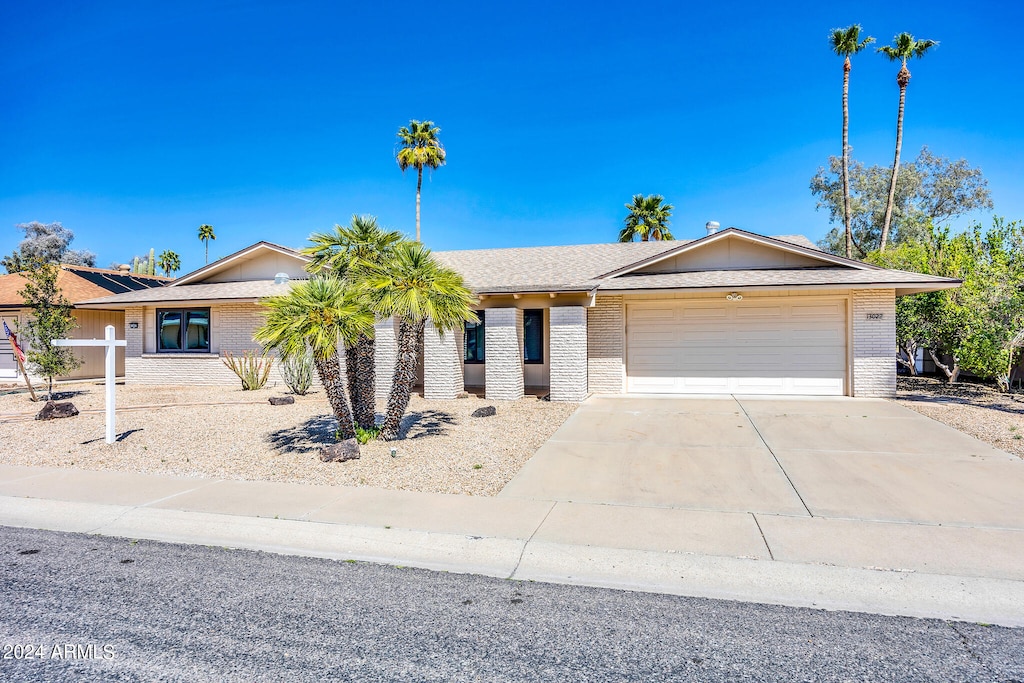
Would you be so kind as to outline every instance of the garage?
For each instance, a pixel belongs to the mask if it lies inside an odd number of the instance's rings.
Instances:
[[[721,298],[705,299],[645,301],[626,304],[626,359],[627,391],[633,393],[687,394],[708,393],[798,395],[845,395],[847,391],[847,298],[794,297],[746,298],[723,294]]]

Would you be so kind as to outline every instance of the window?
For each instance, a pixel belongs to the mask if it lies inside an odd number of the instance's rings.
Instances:
[[[464,363],[485,363],[485,315],[484,311],[476,311],[479,322],[465,322],[464,349]]]
[[[524,310],[524,363],[529,364],[543,364],[544,360],[543,347],[544,349],[543,336],[544,313],[542,309]]]
[[[158,309],[157,314],[157,351],[210,352],[210,309]]]

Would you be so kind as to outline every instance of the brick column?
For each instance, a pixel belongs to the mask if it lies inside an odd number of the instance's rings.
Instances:
[[[896,394],[896,370],[895,289],[883,290],[853,290],[851,298],[853,369],[853,395],[859,397],[890,397]]]
[[[586,398],[588,391],[587,362],[587,310],[581,306],[563,306],[549,309],[550,324],[549,339],[550,385],[550,401],[580,402]]]
[[[144,312],[143,307],[130,307],[125,309],[125,326],[124,333],[127,344],[125,348],[125,384],[139,383],[141,378],[142,355],[144,351],[144,337],[145,333]],[[132,329],[131,323],[137,323],[136,328]]]
[[[455,398],[464,391],[464,383],[462,366],[463,332],[462,328],[442,334],[434,327],[432,321],[428,320],[424,332],[423,358],[424,370],[424,398],[431,400],[446,400]]]
[[[508,400],[516,400],[524,396],[523,350],[524,322],[522,309],[510,308],[490,308],[485,310],[485,390],[487,399]]]
[[[587,309],[588,365],[588,390],[593,393],[620,394],[624,392],[625,382],[625,360],[624,351],[625,329],[625,317],[624,302],[621,296],[599,296],[595,306]]]
[[[387,400],[391,388],[397,354],[397,322],[392,318],[384,320],[379,320],[374,324],[375,344],[375,379],[376,387],[375,392],[377,400]]]

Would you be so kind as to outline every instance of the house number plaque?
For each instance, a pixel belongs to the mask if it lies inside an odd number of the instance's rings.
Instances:
[[[868,313],[867,315],[867,319],[870,320],[880,320],[884,317],[882,313]]]

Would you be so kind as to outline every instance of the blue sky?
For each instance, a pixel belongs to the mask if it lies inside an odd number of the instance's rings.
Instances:
[[[983,168],[999,215],[1024,219],[1024,90],[1019,72],[1024,54],[1017,32],[1024,10],[1017,2],[699,3],[343,3],[182,2],[4,2],[0,20],[0,252],[9,253],[21,238],[15,223],[60,221],[76,233],[75,247],[95,251],[102,266],[156,249],[181,253],[184,273],[204,263],[196,229],[203,222],[216,226],[211,260],[263,239],[294,246],[356,213],[372,213],[390,227],[414,233],[415,173],[401,174],[394,161],[395,131],[414,117],[439,124],[450,163],[423,181],[423,241],[434,250],[614,241],[633,193],[661,193],[676,207],[672,227],[677,238],[699,237],[708,219],[767,234],[800,232],[818,240],[828,229],[828,215],[816,209],[807,185],[816,168],[840,150],[842,70],[826,41],[830,29],[858,22],[884,45],[900,30],[942,42],[937,50],[911,65],[903,158],[911,160],[922,146]],[[867,51],[855,57],[851,85],[851,141],[854,157],[870,164],[891,164],[898,92],[895,65]]]

